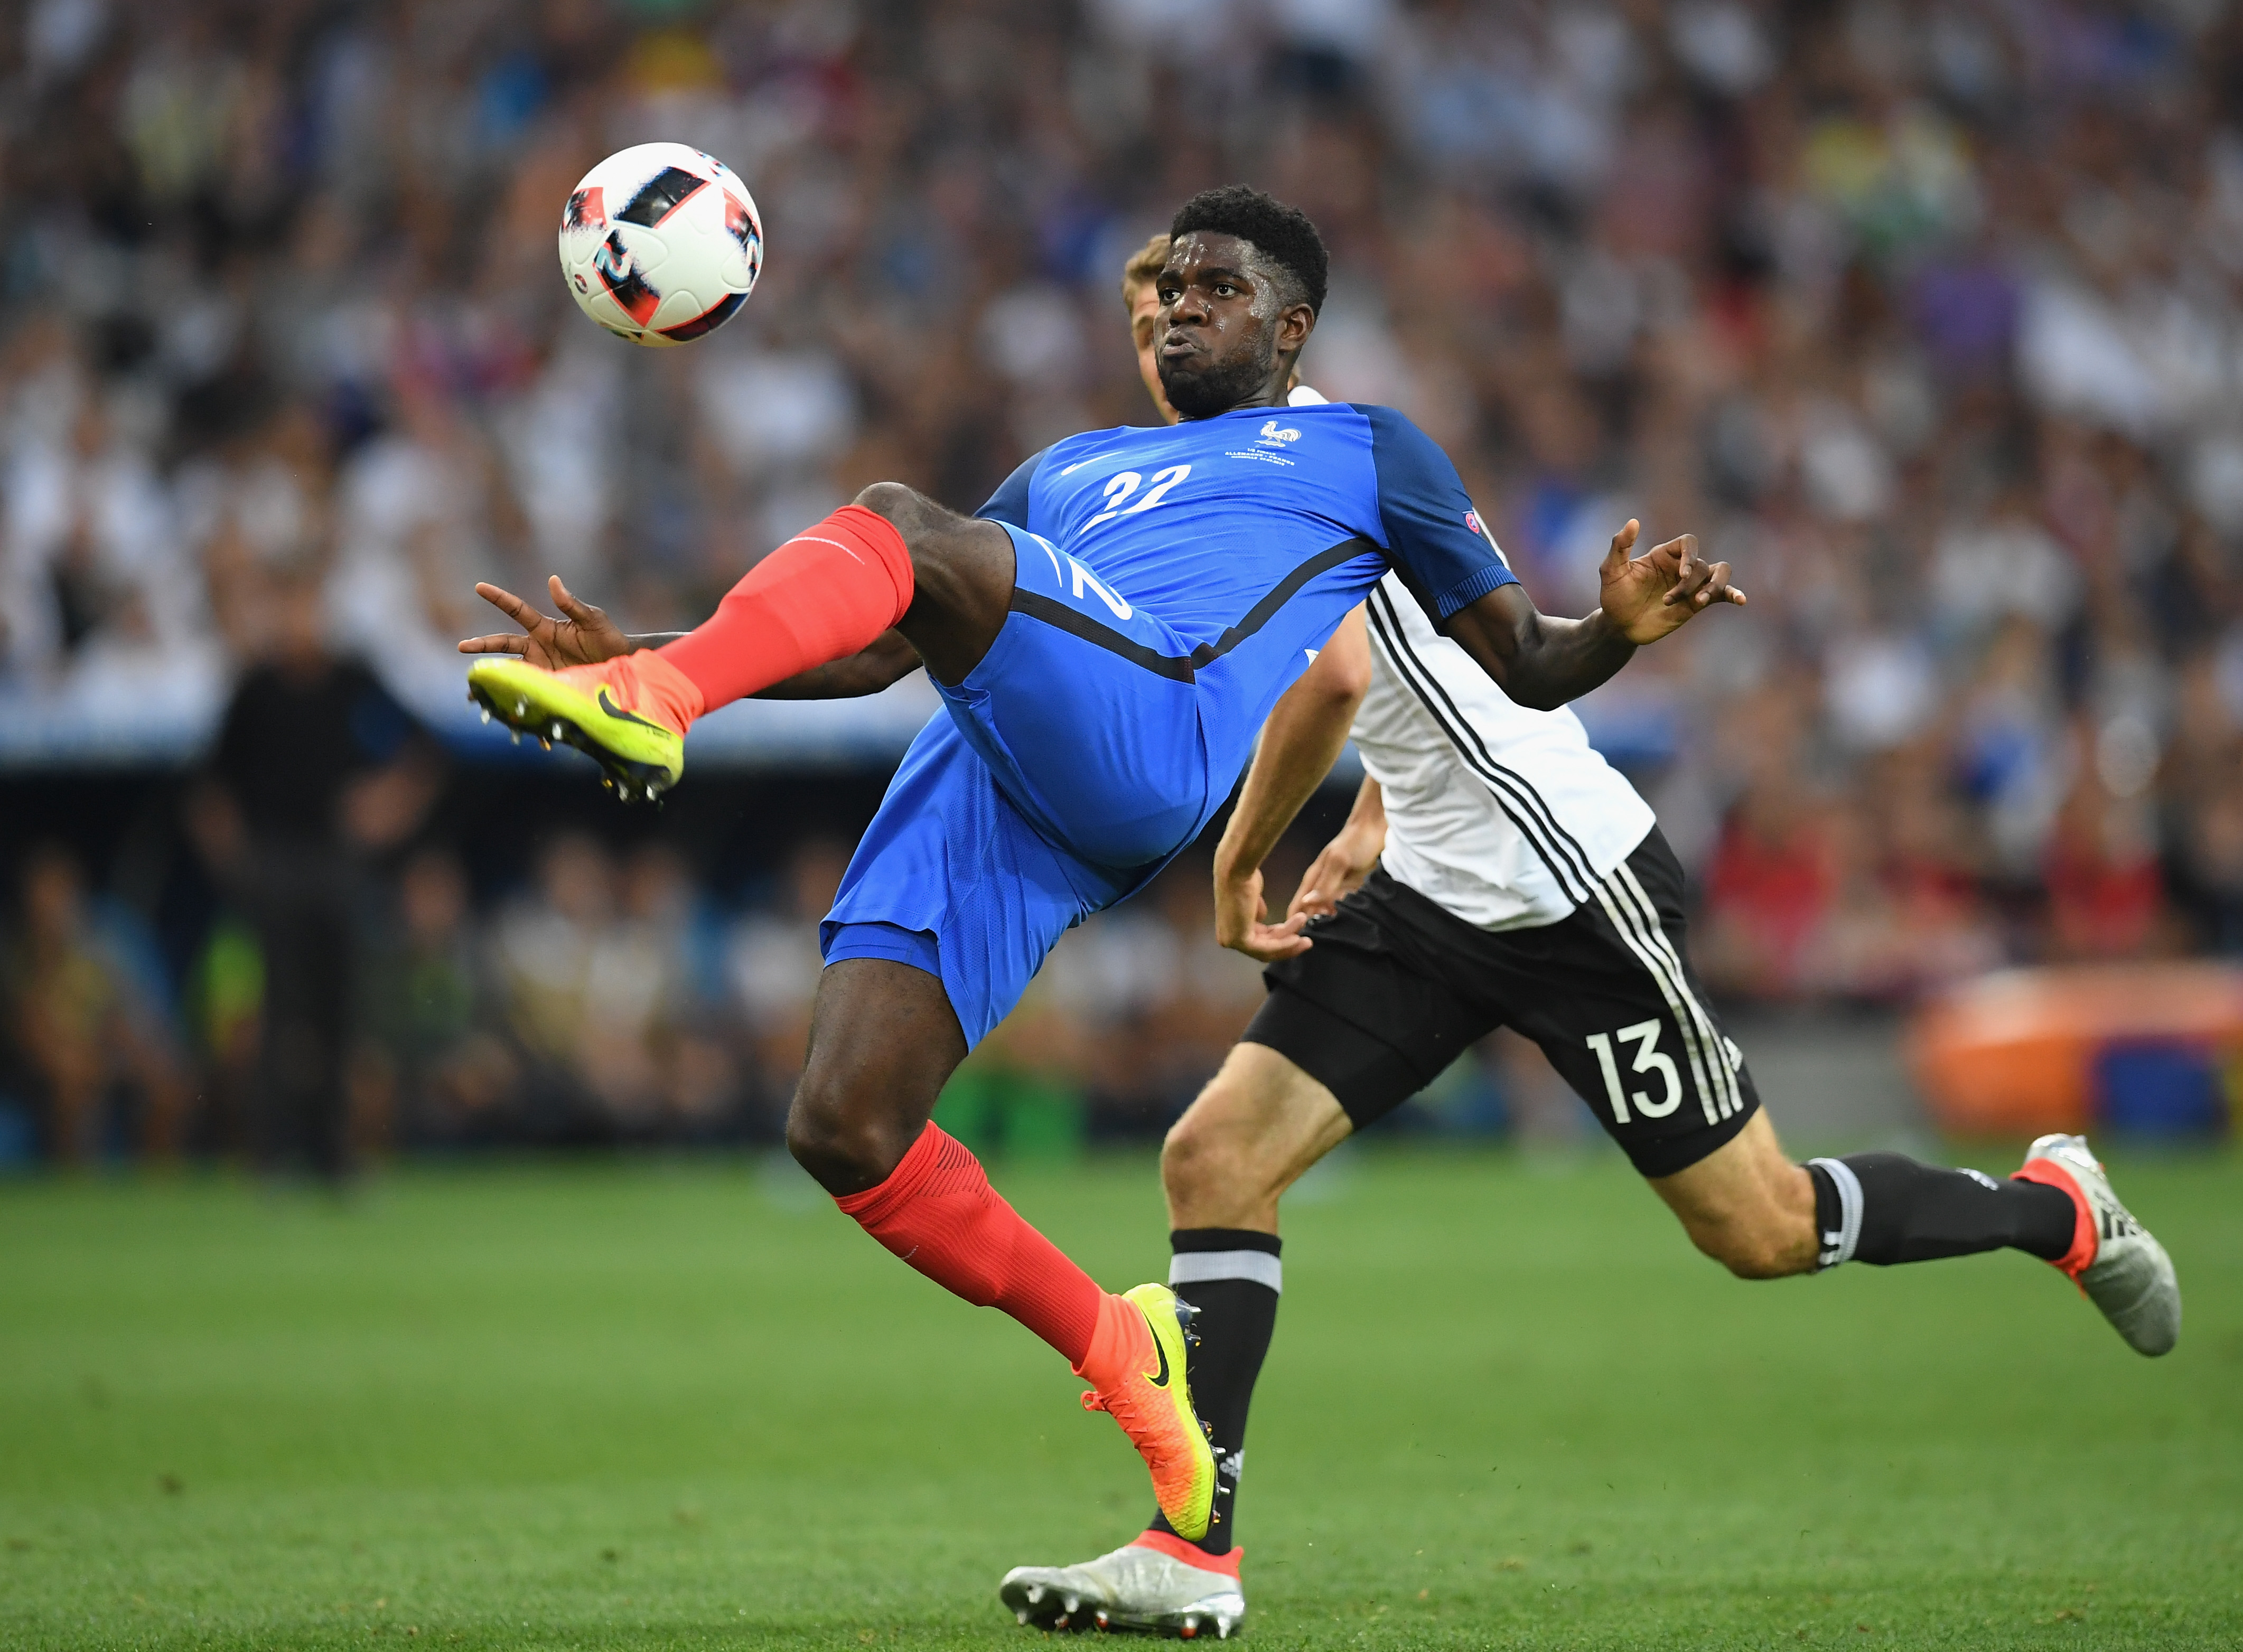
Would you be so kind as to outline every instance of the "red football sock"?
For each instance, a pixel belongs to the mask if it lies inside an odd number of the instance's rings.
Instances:
[[[907,546],[895,526],[867,508],[851,504],[793,537],[757,563],[722,600],[715,614],[691,632],[657,651],[699,688],[708,709],[748,695],[812,668],[855,654],[899,622],[912,601],[915,581]]]
[[[887,1179],[870,1190],[838,1199],[836,1203],[883,1246],[923,1273],[973,1304],[1000,1307],[1054,1346],[1074,1367],[1082,1363],[1089,1350],[1106,1293],[1069,1259],[1023,1219],[990,1185],[980,1163],[965,1146],[931,1122]]]

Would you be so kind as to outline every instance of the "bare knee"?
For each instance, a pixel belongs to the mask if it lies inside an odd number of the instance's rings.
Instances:
[[[1256,1156],[1251,1141],[1218,1121],[1216,1113],[1196,1104],[1168,1133],[1162,1153],[1162,1182],[1173,1217],[1182,1226],[1243,1226],[1272,1218],[1280,1186]]]
[[[863,488],[853,502],[894,523],[901,518],[916,514],[930,503],[921,494],[906,485],[892,481],[878,481]]]
[[[906,485],[891,480],[872,483],[860,491],[854,502],[890,521],[905,537],[917,559],[922,549],[940,547],[949,534],[960,530],[971,531],[975,519],[962,517]]]
[[[1209,1127],[1196,1110],[1189,1111],[1169,1129],[1163,1142],[1161,1162],[1163,1187],[1173,1207],[1196,1209],[1220,1194],[1231,1179],[1228,1172],[1236,1156],[1221,1131]]]
[[[901,1131],[880,1111],[853,1105],[845,1085],[826,1079],[814,1069],[806,1071],[790,1107],[785,1129],[786,1145],[793,1158],[827,1191],[839,1198],[869,1189],[885,1180],[916,1139],[917,1130]]]
[[[1279,1199],[1289,1186],[1351,1131],[1349,1118],[1328,1090],[1280,1054],[1263,1045],[1248,1043],[1238,1044],[1168,1136],[1162,1155],[1163,1180],[1173,1225],[1181,1227],[1235,1227],[1276,1232]]]
[[[943,1085],[966,1053],[966,1041],[947,997],[935,976],[884,958],[850,957],[830,965],[818,978],[805,1069],[789,1111],[785,1137],[793,1157],[828,1191],[839,1198],[866,1190],[884,1181],[922,1134]]]

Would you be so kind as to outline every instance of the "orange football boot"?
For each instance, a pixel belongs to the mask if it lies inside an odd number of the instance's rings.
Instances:
[[[1216,1477],[1212,1452],[1190,1398],[1187,1378],[1187,1341],[1179,1303],[1166,1286],[1147,1284],[1105,1299],[1089,1351],[1075,1371],[1095,1385],[1081,1398],[1085,1408],[1111,1414],[1136,1447],[1150,1471],[1158,1507],[1178,1534],[1195,1542],[1207,1534]]]

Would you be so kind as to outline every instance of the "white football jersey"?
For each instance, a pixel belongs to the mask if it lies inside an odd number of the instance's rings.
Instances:
[[[1390,876],[1475,926],[1492,930],[1534,927],[1559,922],[1595,895],[1595,886],[1640,843],[1656,823],[1653,810],[1590,744],[1580,719],[1569,708],[1537,711],[1512,702],[1458,644],[1438,634],[1397,574],[1389,573],[1364,602],[1374,660],[1371,683],[1351,730],[1367,771],[1382,787],[1388,828],[1382,863]],[[1325,400],[1304,385],[1290,394],[1296,405]]]
[[[1473,925],[1490,930],[1539,926],[1559,922],[1594,895],[1595,885],[1641,843],[1656,822],[1650,807],[1589,743],[1582,723],[1568,707],[1542,712],[1510,700],[1458,643],[1438,635],[1399,579],[1389,573],[1365,601],[1374,661],[1371,682],[1351,729],[1367,771],[1382,787],[1388,825],[1383,863],[1389,875]]]

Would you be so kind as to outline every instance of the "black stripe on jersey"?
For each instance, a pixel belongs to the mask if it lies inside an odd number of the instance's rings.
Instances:
[[[1226,629],[1215,642],[1200,644],[1187,656],[1167,656],[1056,599],[1014,585],[1010,608],[1066,631],[1164,677],[1188,683],[1194,682],[1196,673],[1257,633],[1313,577],[1379,547],[1368,539],[1357,535],[1301,562],[1259,601],[1239,622]]]
[[[1190,655],[1193,666],[1202,668],[1256,633],[1313,577],[1365,554],[1378,554],[1379,547],[1359,534],[1331,547],[1299,564],[1249,610],[1239,623],[1225,630],[1214,644],[1201,644]]]
[[[1428,665],[1415,652],[1389,599],[1389,616],[1392,639],[1397,647],[1417,665],[1431,689],[1448,708],[1455,725],[1469,730],[1483,760],[1508,777],[1523,794],[1523,801],[1536,814],[1555,843],[1568,854],[1572,864],[1586,886],[1593,889],[1599,880],[1592,863],[1581,843],[1559,822],[1554,810],[1525,775],[1496,763],[1477,733]]]
[[[1186,657],[1164,655],[1151,648],[1104,625],[1065,603],[1039,593],[1015,586],[1010,602],[1011,610],[1043,621],[1109,651],[1153,673],[1188,684],[1195,680],[1193,662]]]
[[[1481,740],[1401,635],[1399,622],[1384,592],[1374,588],[1365,608],[1371,627],[1399,675],[1431,715],[1467,767],[1487,784],[1501,809],[1542,860],[1567,897],[1579,906],[1593,898],[1596,880],[1579,844],[1554,822],[1538,790],[1514,771],[1495,762]]]

